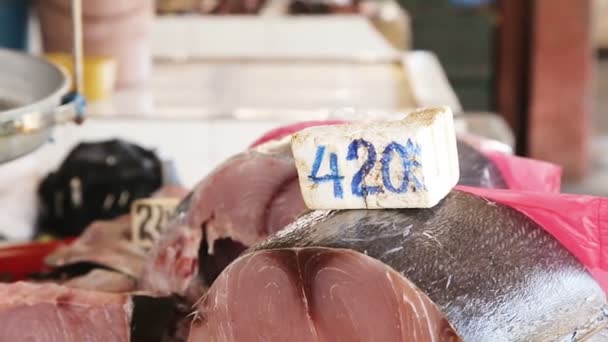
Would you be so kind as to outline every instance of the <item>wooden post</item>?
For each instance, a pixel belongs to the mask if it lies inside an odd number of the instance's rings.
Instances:
[[[562,165],[566,179],[576,179],[584,176],[588,168],[589,160],[589,140],[592,91],[593,55],[591,40],[590,0],[535,0],[533,12],[531,71],[531,90],[528,133],[528,152],[533,157],[550,161]]]
[[[498,7],[500,17],[497,65],[497,109],[511,127],[515,136],[517,144],[516,149],[518,154],[525,154],[527,141],[527,120],[529,93],[530,34],[532,1],[528,0],[499,0]]]

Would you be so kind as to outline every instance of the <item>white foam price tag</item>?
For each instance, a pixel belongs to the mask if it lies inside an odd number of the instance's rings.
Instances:
[[[137,244],[145,247],[149,247],[153,246],[154,242],[159,238],[169,219],[179,204],[179,200],[175,198],[147,198],[134,201],[131,207],[131,217],[132,241]]]
[[[458,181],[459,171],[456,139],[452,111],[446,107],[415,110],[399,121],[383,121],[332,126],[311,127],[294,134],[291,142],[292,150],[296,163],[302,195],[307,206],[312,209],[343,209],[422,208],[432,207],[448,194]]]

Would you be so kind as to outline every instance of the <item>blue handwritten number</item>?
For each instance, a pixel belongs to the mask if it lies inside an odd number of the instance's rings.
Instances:
[[[341,181],[344,177],[339,175],[339,172],[337,162],[337,155],[334,153],[330,153],[329,161],[330,165],[330,170],[331,174],[320,177],[317,175],[319,171],[321,163],[323,159],[325,152],[325,146],[321,145],[317,149],[311,173],[307,178],[317,184],[322,182],[333,181],[334,195],[335,198],[343,198],[343,192],[342,188]]]
[[[382,154],[381,162],[382,166],[383,184],[390,191],[396,193],[403,193],[407,191],[410,182],[412,182],[414,186],[414,191],[425,189],[424,185],[420,182],[414,173],[415,169],[421,167],[421,164],[415,159],[420,156],[420,146],[412,142],[409,138],[405,146],[392,141],[385,149]],[[397,152],[403,164],[404,172],[403,182],[399,188],[395,188],[390,177],[390,163],[393,156],[393,152]]]
[[[361,139],[356,139],[349,144],[346,160],[357,160],[359,147],[363,147],[367,149],[368,155],[367,159],[360,169],[353,177],[351,184],[351,190],[354,195],[360,197],[365,197],[365,196],[382,192],[381,187],[369,187],[362,183],[371,170],[376,160],[376,152],[374,146],[368,141]]]

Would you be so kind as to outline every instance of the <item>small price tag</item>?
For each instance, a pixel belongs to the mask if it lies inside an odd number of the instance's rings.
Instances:
[[[159,238],[169,219],[179,204],[179,200],[175,198],[149,198],[137,200],[131,205],[132,235],[132,241],[137,244],[145,248],[149,248],[153,246],[155,241]]]
[[[459,177],[458,159],[452,111],[446,107],[419,109],[410,113],[402,120],[312,127],[294,134],[291,145],[298,172],[300,186],[305,203],[311,209],[370,209],[393,208],[425,208],[434,206],[455,186]]]

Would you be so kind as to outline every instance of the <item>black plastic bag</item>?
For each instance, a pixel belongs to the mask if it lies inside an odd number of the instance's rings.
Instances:
[[[74,148],[56,171],[49,174],[41,183],[38,190],[40,205],[38,224],[39,231],[62,237],[79,235],[93,220],[110,219],[129,212],[131,203],[137,199],[147,197],[160,188],[162,181],[162,163],[154,152],[124,141],[115,139],[96,143],[82,143]]]

